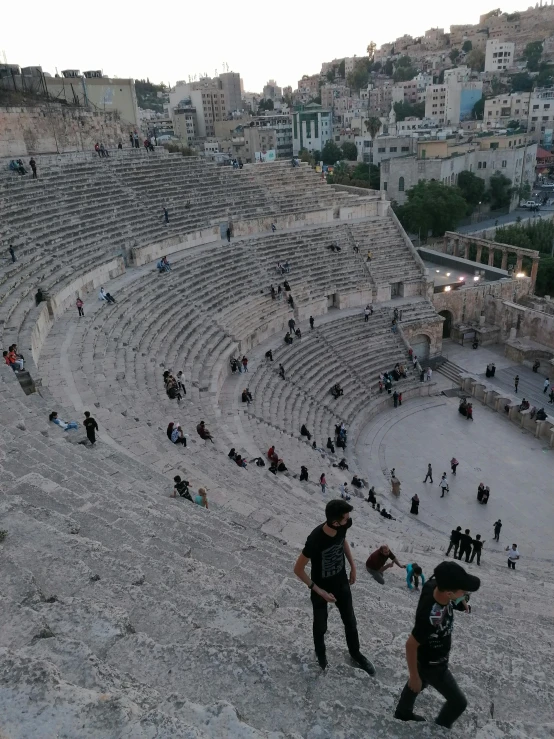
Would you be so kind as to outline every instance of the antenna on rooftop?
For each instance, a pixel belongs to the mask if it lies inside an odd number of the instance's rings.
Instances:
[[[7,58],[5,50],[2,50],[2,57],[3,55],[4,64],[8,65],[7,64]]]

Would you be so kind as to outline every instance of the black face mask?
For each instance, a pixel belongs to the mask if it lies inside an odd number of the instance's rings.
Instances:
[[[338,525],[338,526],[328,522],[328,526],[333,529],[337,531],[341,531],[339,530],[343,529],[347,530],[348,529],[352,526],[352,519],[350,518],[345,525]]]

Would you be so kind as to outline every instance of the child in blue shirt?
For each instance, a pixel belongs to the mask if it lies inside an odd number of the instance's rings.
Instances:
[[[415,590],[419,590],[419,577],[421,580],[422,588],[425,583],[425,578],[423,574],[422,569],[417,563],[411,563],[406,566],[406,571],[407,573],[406,577],[407,587],[411,590],[414,586]]]

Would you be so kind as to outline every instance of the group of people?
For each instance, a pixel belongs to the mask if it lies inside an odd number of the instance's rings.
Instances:
[[[245,458],[241,454],[237,453],[234,447],[229,450],[228,456],[231,460],[235,462],[239,467],[243,468],[247,468],[247,462]]]
[[[449,556],[451,550],[454,549],[454,558],[460,560],[465,556],[465,561],[469,563],[473,562],[476,557],[478,566],[480,564],[481,554],[484,543],[479,533],[474,538],[471,536],[470,529],[466,529],[462,534],[462,527],[459,526],[451,531],[449,546],[446,552],[446,556]]]
[[[108,158],[109,156],[109,152],[107,148],[105,147],[103,143],[100,143],[96,142],[94,146],[94,149],[96,153],[99,157],[104,158]]]
[[[27,171],[21,158],[16,160],[12,159],[8,166],[9,170],[16,172],[21,175],[27,174]],[[32,156],[29,161],[29,165],[32,171],[32,178],[37,180],[37,167],[35,159]]]
[[[478,486],[477,495],[477,501],[481,504],[486,505],[490,496],[490,489],[488,485],[486,487],[481,481]]]
[[[414,627],[406,643],[406,658],[409,676],[395,711],[394,718],[404,721],[425,721],[423,717],[414,713],[415,700],[423,688],[430,684],[447,699],[434,722],[449,729],[467,707],[467,701],[448,667],[454,609],[469,611],[467,607],[468,594],[479,591],[480,579],[466,572],[460,564],[448,561],[438,564],[429,580],[425,580],[422,569],[415,561],[403,566],[387,545],[382,545],[367,558],[366,570],[379,584],[384,584],[383,572],[395,565],[405,569],[407,588],[421,589]],[[310,533],[294,567],[294,573],[309,590],[313,611],[313,635],[316,657],[323,671],[328,667],[325,640],[328,616],[328,603],[336,605],[343,621],[348,649],[354,664],[370,675],[375,675],[376,668],[361,650],[351,590],[357,579],[356,565],[346,535],[352,524],[351,512],[353,508],[346,500],[338,499],[329,501],[325,510],[325,521]],[[306,571],[307,563],[312,563],[310,576]],[[351,568],[347,575],[346,560]]]
[[[173,444],[178,445],[187,446],[187,442],[188,434],[185,434],[181,426],[178,422],[170,422],[166,430],[166,434],[168,438]]]
[[[332,387],[330,391],[332,396],[336,399],[337,399],[344,394],[343,388],[341,386],[339,382],[336,382]]]
[[[186,480],[182,479],[180,475],[176,475],[174,478],[174,488],[171,497],[175,498],[180,497],[184,498],[209,510],[206,488],[200,487],[197,494],[193,498],[190,492],[190,482]]]
[[[3,357],[6,364],[16,373],[24,370],[24,357],[18,352],[17,348],[17,344],[13,344],[8,347],[8,350],[3,350]]]
[[[114,304],[116,302],[112,295],[108,292],[107,293],[101,285],[98,298],[102,301],[105,302]]]
[[[290,285],[287,280],[284,280],[282,288],[279,283],[276,290],[273,285],[274,284],[270,285],[269,291],[272,299],[275,300],[281,300],[283,296],[283,292],[291,293],[291,289]],[[290,299],[291,295],[288,299],[290,306]]]
[[[473,412],[472,403],[468,402],[467,398],[463,397],[458,406],[459,413],[466,417],[467,420],[473,420]]]
[[[277,263],[277,267],[276,267],[278,274],[282,275],[290,272],[290,265],[288,260],[282,263],[279,260]],[[285,287],[286,291],[290,291],[290,286],[289,288]]]
[[[229,360],[232,374],[234,374],[238,371],[240,373],[244,373],[248,372],[248,358],[244,354],[242,359],[236,358],[232,355]]]
[[[275,475],[279,472],[286,472],[287,468],[282,460],[278,455],[273,444],[269,449],[267,453],[267,457],[270,463],[269,471]]]
[[[493,361],[487,365],[486,370],[486,376],[487,378],[496,376],[495,375],[496,367]]]
[[[166,256],[164,256],[157,262],[156,266],[157,268],[159,273],[170,272],[171,270],[171,265],[168,260]]]
[[[163,374],[164,387],[169,398],[173,400],[176,399],[179,403],[182,399],[182,395],[186,395],[186,390],[184,382],[184,376],[182,370],[179,370],[175,377],[170,370],[165,370]]]

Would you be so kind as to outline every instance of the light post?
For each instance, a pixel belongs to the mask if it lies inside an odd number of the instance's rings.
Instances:
[[[483,201],[479,201],[478,204],[478,219],[480,222],[481,212],[481,202]]]

